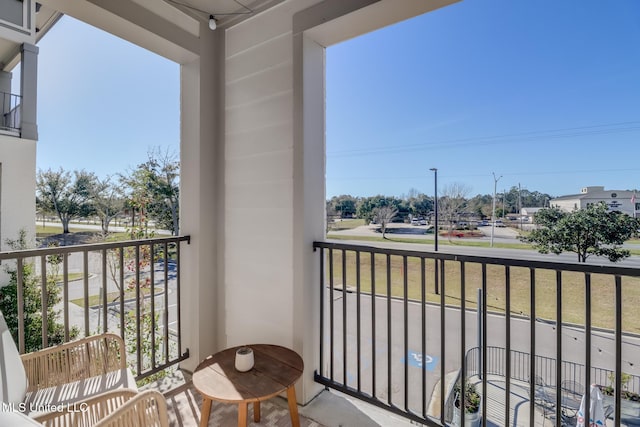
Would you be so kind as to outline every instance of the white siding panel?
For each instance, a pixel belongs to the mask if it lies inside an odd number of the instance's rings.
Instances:
[[[0,165],[1,175],[0,206],[2,210],[0,214],[0,244],[3,250],[9,250],[7,239],[16,239],[21,229],[26,231],[29,239],[35,239],[35,204],[34,191],[36,184],[36,141],[23,139],[10,136],[0,135]],[[0,272],[1,278],[5,272]]]
[[[228,223],[227,228],[234,230],[234,243],[228,247],[242,248],[249,245],[253,248],[254,244],[261,239],[267,242],[271,239],[280,239],[282,235],[287,235],[287,229],[291,227],[292,217],[288,209],[262,209],[249,208],[245,209],[227,210]],[[240,252],[240,258],[244,258],[245,249]],[[280,231],[281,233],[274,237],[274,231]]]
[[[234,133],[227,133],[226,139],[227,145],[227,158],[250,156],[251,155],[258,155],[273,151],[291,150],[293,146],[293,140],[290,120],[282,123],[276,123],[265,126],[261,128],[253,129],[239,130]],[[269,134],[269,138],[264,137]]]
[[[292,97],[292,62],[285,62],[271,68],[266,68],[258,72],[253,74],[249,77],[238,80],[233,83],[227,84],[226,95],[227,110],[241,107],[245,105],[250,105],[260,101],[265,101],[276,96],[289,94]],[[264,83],[269,81],[269,85]]]
[[[227,159],[227,182],[229,185],[257,183],[276,180],[280,181],[285,180],[291,180],[292,174],[292,153],[288,151],[271,152],[251,157],[237,158]]]
[[[284,33],[291,31],[293,15],[297,12],[306,9],[321,0],[298,0],[294,1],[286,1],[228,30],[227,57],[231,57],[246,50],[260,48],[263,43]]]
[[[242,54],[227,59],[225,72],[227,77],[227,84],[236,82],[251,76],[256,73],[279,66],[286,63],[291,63],[292,53],[291,36],[288,32],[263,44],[260,49],[256,49],[248,54]]]
[[[292,265],[292,245],[290,245],[291,237],[284,233],[278,233],[278,227],[269,222],[270,217],[268,217],[258,219],[262,222],[263,229],[269,229],[273,232],[269,235],[258,236],[248,232],[244,232],[239,228],[236,229],[238,236],[226,244],[228,251],[224,254],[227,260],[242,262],[242,268],[233,271],[234,279],[242,271],[251,271],[255,276],[260,276],[260,271],[258,267],[246,268],[246,264],[247,260],[251,260],[252,266],[254,261],[271,265],[278,266],[284,274],[290,274],[290,270]],[[280,213],[283,218],[287,218],[287,214],[284,210]],[[252,219],[256,219],[255,214]],[[274,215],[279,213],[273,212]]]
[[[228,344],[256,341],[272,342],[291,346],[294,340],[293,301],[295,293],[294,272],[294,229],[293,206],[294,195],[293,110],[293,41],[291,31],[294,13],[311,5],[318,0],[298,0],[294,2],[287,1],[226,31],[225,94],[225,302],[227,316],[226,329]]]
[[[227,186],[229,194],[226,205],[228,209],[253,209],[257,206],[268,208],[283,208],[291,206],[293,198],[289,190],[289,181],[284,180],[280,181],[270,181],[254,182]]]
[[[274,123],[292,122],[292,94],[287,92],[265,100],[260,100],[244,107],[227,109],[226,118],[226,126],[229,131],[236,129],[246,128],[253,129],[267,126]],[[269,80],[265,80],[265,84],[270,84]]]

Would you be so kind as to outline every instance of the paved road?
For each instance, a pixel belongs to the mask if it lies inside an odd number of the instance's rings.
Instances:
[[[460,309],[450,308],[445,309],[445,353],[441,354],[440,311],[439,305],[427,304],[426,309],[426,320],[423,334],[421,303],[411,303],[407,304],[407,348],[405,353],[405,317],[404,302],[392,298],[390,304],[385,297],[377,297],[373,307],[369,295],[360,295],[360,339],[361,347],[360,386],[362,391],[402,408],[406,407],[420,414],[422,410],[422,372],[426,373],[425,397],[427,404],[441,375],[441,364],[444,363],[445,373],[460,369],[461,318]],[[333,376],[339,382],[345,379],[347,385],[356,389],[358,384],[357,343],[357,298],[355,293],[347,292],[345,308],[342,291],[333,291],[334,333],[332,339],[329,333],[325,338],[325,375],[329,375],[333,365]],[[585,364],[584,330],[565,326],[562,330],[562,356],[565,361],[576,363],[575,367]],[[592,337],[592,366],[614,370],[614,342],[612,334],[604,332],[593,332]],[[536,355],[556,359],[556,324],[536,321]],[[513,318],[511,326],[510,348],[528,354],[530,345],[530,320],[523,318]],[[636,375],[640,375],[636,367],[640,366],[640,338],[625,336],[622,350],[624,371]],[[487,315],[487,346],[505,347],[505,316]],[[467,311],[465,315],[466,326],[465,330],[466,350],[477,346],[477,315],[475,311]],[[549,361],[537,367],[538,373],[551,383],[555,375],[555,366]],[[343,332],[343,306],[347,312],[346,331],[347,335],[346,376],[344,371]],[[528,363],[523,360],[514,364],[524,369],[518,375],[528,378]],[[405,365],[407,369],[408,400],[405,406]],[[422,360],[422,336],[426,338],[426,358]],[[372,309],[375,309],[375,341],[372,332]],[[392,324],[390,336],[387,328],[389,316]],[[333,340],[333,359],[329,354]],[[569,372],[579,376],[577,369]],[[375,391],[373,384],[375,372]]]
[[[87,296],[100,295],[104,284],[103,280],[102,259],[101,252],[90,252],[88,258],[88,266],[89,278]],[[167,315],[170,333],[175,336],[177,328],[177,286],[175,266],[169,263],[169,276],[167,298],[168,310]],[[155,263],[155,281],[157,292],[155,299],[155,310],[159,317],[159,330],[161,334],[163,330],[165,299],[164,268],[162,263]],[[100,305],[88,308],[89,328],[89,334],[100,332],[104,329],[103,320],[104,306]],[[69,325],[78,327],[83,336],[85,328],[85,308],[70,301],[69,308]],[[115,333],[119,333],[120,323],[120,302],[109,305],[107,312],[107,321],[109,325],[108,330]],[[84,279],[69,282],[68,294],[70,300],[84,298],[85,294]],[[84,272],[84,261],[82,253],[73,253],[68,257],[69,273]],[[119,288],[107,272],[107,293],[119,292]],[[125,304],[125,313],[135,310],[136,300],[128,300]],[[134,272],[125,272],[125,290],[129,282],[128,278],[134,278]],[[60,320],[62,321],[64,307],[61,302],[56,308],[60,310]],[[149,302],[149,296],[144,301]]]
[[[460,344],[460,309],[450,308],[445,309],[445,352],[441,355],[440,308],[436,305],[427,305],[427,318],[424,335],[421,326],[421,304],[409,303],[407,307],[407,349],[405,350],[404,335],[405,313],[402,301],[392,300],[389,312],[386,297],[377,297],[375,303],[375,341],[372,336],[371,297],[363,295],[361,299],[361,345],[360,386],[363,391],[400,407],[422,413],[422,372],[426,375],[425,400],[431,399],[434,388],[441,377],[441,366],[444,362],[445,374],[461,367]],[[576,254],[541,254],[537,251],[451,245],[440,245],[439,252],[489,257],[576,263]],[[557,335],[555,323],[536,321],[536,354],[545,358],[547,364],[536,369],[552,384],[555,377],[556,341]],[[346,298],[347,328],[347,356],[346,382],[351,387],[357,388],[358,370],[357,361],[356,294],[348,292]],[[563,360],[574,363],[573,367],[577,369],[585,364],[585,335],[583,329],[564,326],[561,331]],[[596,331],[592,333],[591,361],[593,367],[614,370],[615,343],[612,333]],[[343,377],[343,350],[342,329],[343,292],[334,292],[334,327],[333,344],[334,350],[333,367],[335,378],[340,382]],[[622,351],[623,371],[640,377],[640,340],[634,336],[625,336]],[[510,343],[513,350],[530,353],[530,320],[514,318],[511,325],[512,329]],[[503,316],[488,315],[488,345],[504,348],[506,340]],[[433,251],[433,245],[394,242],[392,233],[386,242],[358,242],[366,245],[391,248]],[[466,349],[477,346],[477,313],[468,311],[466,315]],[[499,228],[494,237],[495,241],[516,242],[515,230]],[[345,235],[378,235],[369,227],[360,227],[338,233]],[[636,268],[640,268],[640,257],[634,256],[614,265]],[[595,265],[613,265],[607,259],[591,257],[587,263]],[[407,384],[409,400],[405,403],[405,366],[408,374]],[[422,360],[422,336],[426,338],[426,358]],[[387,337],[387,318],[391,319],[391,338]],[[327,351],[330,347],[330,336],[325,343]],[[327,358],[324,366],[330,367],[331,359]],[[608,384],[608,377],[597,381]],[[520,375],[528,378],[528,365],[525,373]],[[375,391],[372,385],[375,372]],[[426,235],[414,235],[422,239]],[[403,233],[402,238],[412,235]]]

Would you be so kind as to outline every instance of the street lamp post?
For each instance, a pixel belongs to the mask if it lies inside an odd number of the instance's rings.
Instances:
[[[494,189],[493,198],[492,215],[492,219],[491,238],[490,247],[493,247],[494,240],[495,220],[496,198],[497,182],[503,177],[501,176],[497,178],[496,179],[495,173],[492,173],[494,178]]]
[[[438,218],[438,207],[437,184],[437,168],[430,168],[430,170],[434,172],[434,204],[435,222],[434,235],[435,239],[434,250],[438,252],[438,223],[439,225]]]

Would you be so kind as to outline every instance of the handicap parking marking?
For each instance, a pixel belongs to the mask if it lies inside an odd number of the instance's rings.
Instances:
[[[424,354],[424,364],[422,358],[422,353],[420,352],[408,351],[406,360],[404,357],[401,360],[402,363],[407,363],[411,366],[419,368],[423,368],[429,371],[433,371],[436,367],[438,363],[438,357]]]

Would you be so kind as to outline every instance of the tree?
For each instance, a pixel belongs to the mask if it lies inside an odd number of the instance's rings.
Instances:
[[[411,214],[415,216],[422,217],[427,217],[434,209],[434,204],[433,199],[429,197],[424,194],[418,194],[413,196],[408,199]]]
[[[179,171],[180,165],[175,155],[168,152],[163,152],[159,149],[149,150],[147,162],[141,164],[127,175],[121,175],[120,180],[129,190],[128,203],[139,215],[139,224],[146,229],[147,215],[153,219],[158,227],[170,230],[176,236],[179,232]]]
[[[16,266],[8,264],[5,268],[9,276],[9,284],[0,288],[0,310],[4,316],[8,327],[16,343],[18,343],[18,322],[24,322],[25,351],[30,352],[42,349],[42,282],[36,274],[34,263],[26,262],[22,265],[24,313],[22,318],[18,319],[18,272]],[[64,343],[64,325],[57,321],[60,312],[53,307],[60,302],[60,289],[56,283],[59,272],[59,265],[62,261],[63,255],[51,255],[46,258],[50,269],[46,282],[47,320],[47,340],[50,345]],[[16,240],[6,240],[7,244],[14,250],[23,250],[29,247],[26,231],[21,229]],[[79,335],[76,327],[70,329],[69,334],[72,339]]]
[[[469,187],[461,183],[452,183],[445,186],[441,192],[442,196],[438,199],[438,206],[441,213],[441,218],[448,222],[449,230],[449,237],[451,236],[452,226],[457,220],[466,202],[466,197],[470,190]]]
[[[55,212],[62,224],[63,228],[63,233],[69,233],[69,224],[72,219],[91,215],[93,211],[93,207],[90,199],[91,189],[94,185],[96,178],[94,174],[82,170],[73,172],[73,180],[71,173],[60,168],[57,172],[50,169],[46,171],[40,170],[37,175],[36,187],[38,208],[44,211],[48,211]]]
[[[330,203],[333,210],[340,213],[340,218],[351,218],[356,212],[356,206],[357,200],[353,196],[347,195],[333,196]]]
[[[376,222],[380,224],[383,238],[387,238],[385,236],[388,224],[394,219],[398,212],[398,208],[391,206],[382,206],[374,209],[374,218]]]
[[[124,210],[124,199],[119,188],[111,183],[111,177],[108,177],[103,180],[96,179],[90,191],[90,197],[94,207],[95,211],[101,222],[102,234],[107,236],[110,222],[119,214]]]
[[[563,252],[573,252],[577,254],[579,262],[586,262],[587,258],[592,255],[608,257],[611,262],[616,262],[630,256],[630,251],[621,248],[622,244],[636,233],[640,226],[640,221],[625,214],[617,211],[608,211],[607,205],[603,202],[588,207],[568,213],[556,208],[543,209],[535,214],[535,222],[542,227],[532,231],[526,236],[520,237],[523,241],[531,243],[542,253],[550,253],[559,254]]]
[[[369,197],[362,198],[358,202],[357,208],[356,210],[358,218],[364,219],[367,224],[374,220],[375,213],[375,209],[385,206],[392,206],[398,208],[400,201],[393,197],[388,197],[380,195]]]

